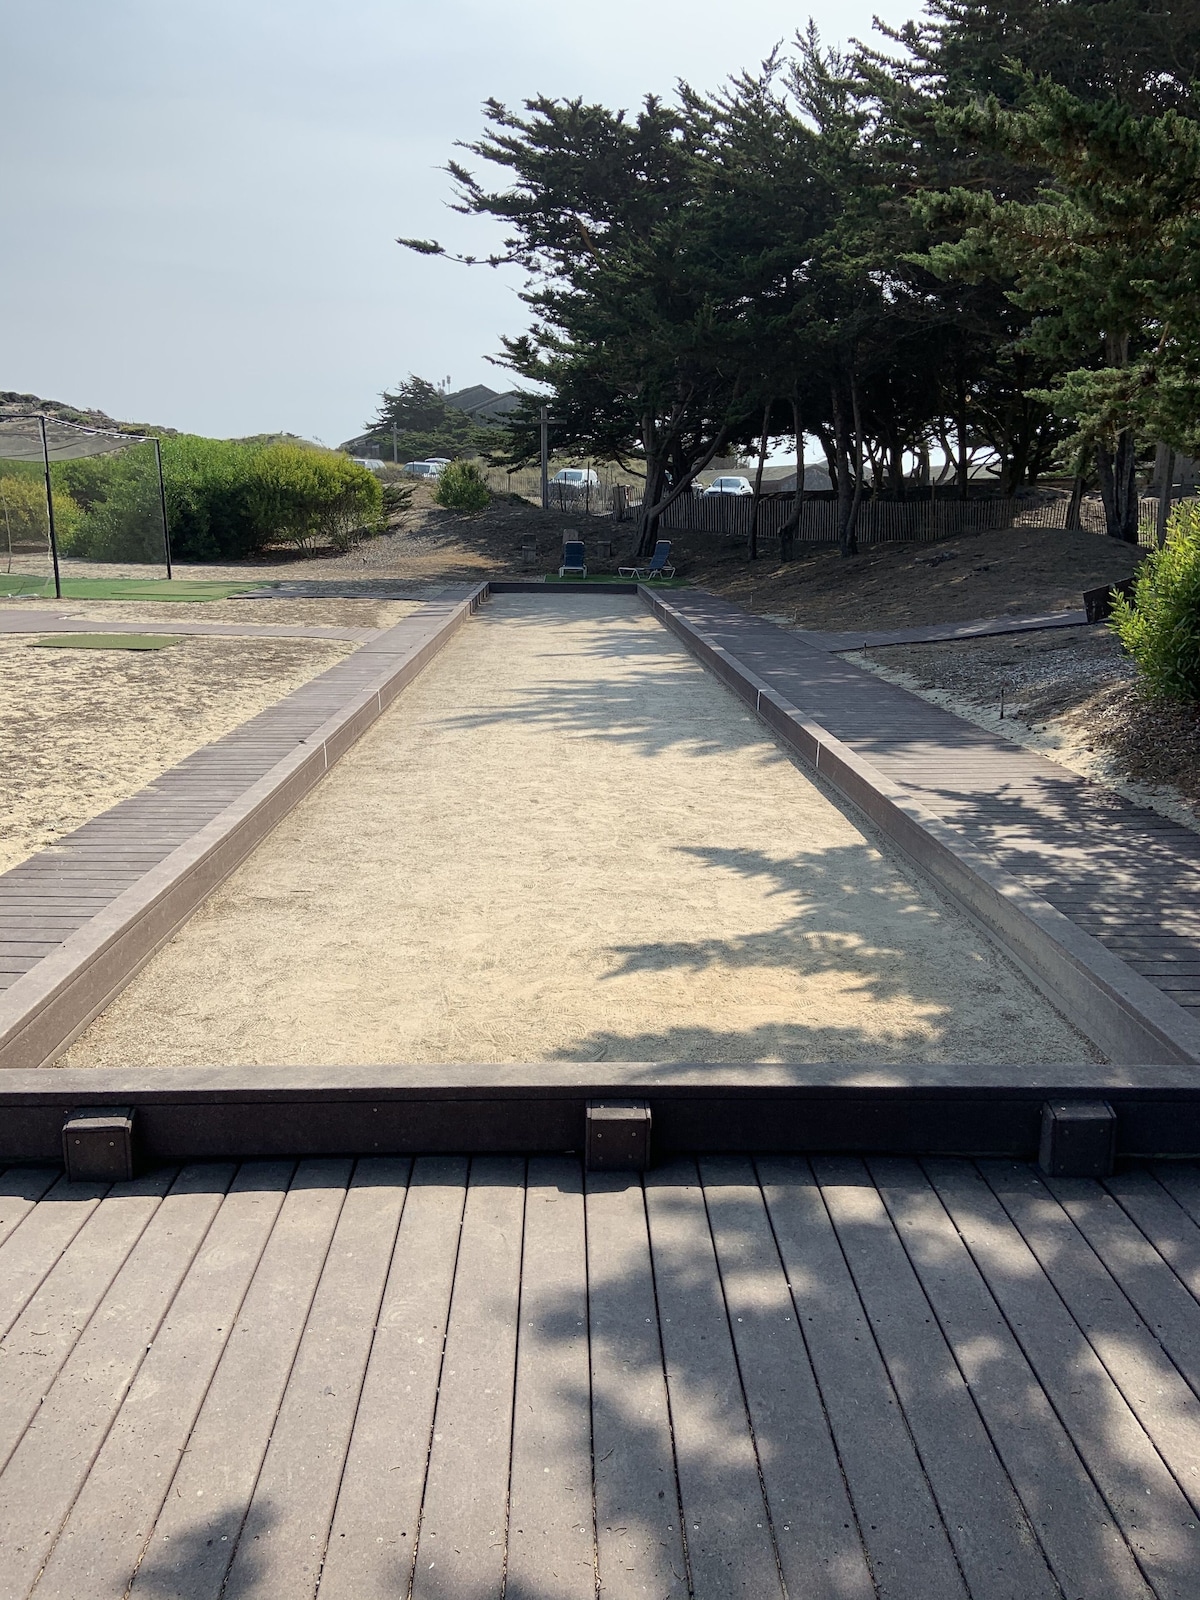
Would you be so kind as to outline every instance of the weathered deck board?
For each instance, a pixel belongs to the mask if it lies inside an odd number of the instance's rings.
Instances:
[[[594,1600],[596,1586],[592,1492],[587,1286],[587,1252],[581,1175],[577,1161],[540,1157],[530,1161],[528,1172],[513,1423],[509,1527],[505,1600],[539,1600],[548,1577],[563,1600]]]
[[[1195,1595],[1194,1465],[1200,1457],[1200,1410],[1179,1366],[1200,1337],[1200,1169],[1151,1165],[1100,1183],[1045,1184],[1024,1166],[995,1163],[724,1158],[680,1161],[646,1177],[583,1175],[572,1159],[395,1159],[191,1166],[76,1200],[47,1174],[0,1173],[0,1296],[26,1307],[0,1344],[0,1374],[17,1373],[19,1441],[0,1477],[0,1595],[26,1600],[258,1596],[261,1600],[578,1599],[602,1596],[803,1596],[818,1600],[1047,1600],[1061,1595],[1123,1600]]]

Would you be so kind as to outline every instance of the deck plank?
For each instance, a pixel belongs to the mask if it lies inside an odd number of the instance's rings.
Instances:
[[[591,1330],[592,1408],[598,1579],[604,1600],[683,1600],[688,1587],[667,1394],[642,1185],[637,1178],[617,1173],[592,1173],[586,1179],[589,1305]]]
[[[1195,1390],[1200,1371],[1200,1305],[1163,1265],[1162,1260],[1114,1202],[1091,1182],[1046,1181],[1015,1163],[988,1163],[981,1170],[1125,1399],[1194,1507],[1200,1511],[1200,1401]]]
[[[161,1508],[208,1386],[283,1201],[293,1166],[290,1162],[249,1163],[240,1168],[90,1470],[85,1483],[66,1520],[37,1587],[38,1600],[107,1600],[125,1593]]]
[[[527,1187],[513,1422],[509,1532],[504,1600],[543,1600],[549,1590],[555,1600],[596,1600],[594,1546],[586,1245],[582,1177],[578,1162],[567,1158],[530,1159]]]
[[[812,1164],[840,1243],[968,1585],[973,1600],[1055,1600],[1060,1591],[1026,1515],[910,1264],[864,1163],[855,1159],[821,1158]]]
[[[30,1217],[38,1213],[38,1204],[61,1176],[59,1169],[48,1167],[15,1167],[4,1169],[0,1176],[0,1250],[17,1229]]]
[[[813,1173],[802,1159],[769,1158],[758,1163],[764,1193],[796,1310],[801,1319],[880,1596],[922,1596],[922,1600],[960,1599],[967,1593],[954,1553],[846,1264]]]
[[[499,1595],[503,1587],[508,1509],[509,1472],[524,1201],[524,1161],[516,1158],[484,1157],[472,1160],[414,1568],[411,1600],[442,1600]]]
[[[404,1201],[411,1162],[403,1158],[366,1158],[357,1163],[326,1259],[223,1594],[223,1600],[268,1600],[281,1593],[298,1600],[315,1594],[370,1349]]]
[[[7,1554],[0,1568],[0,1600],[25,1600],[89,1471],[92,1462],[129,1387],[152,1346],[162,1321],[218,1209],[235,1169],[194,1166],[181,1172],[133,1246],[0,1476],[0,1546]]]
[[[4,1338],[81,1228],[86,1224],[108,1190],[108,1185],[68,1184],[62,1176],[56,1174],[56,1181],[45,1193],[31,1215],[26,1212],[19,1196],[21,1226],[13,1228],[0,1246],[0,1341]]]
[[[767,1508],[762,1495],[756,1451],[750,1429],[699,1177],[694,1161],[674,1161],[646,1175],[646,1202],[692,1591],[698,1600],[763,1600],[783,1594]]]
[[[291,1368],[344,1199],[351,1164],[344,1161],[305,1161],[298,1167],[223,1352],[129,1593],[141,1600],[157,1600],[163,1593],[177,1600],[217,1600],[234,1555]]]
[[[4,1380],[0,1387],[0,1472],[6,1467],[58,1374],[168,1190],[175,1173],[168,1171],[110,1188],[104,1204],[95,1207],[71,1241],[73,1247],[65,1252],[44,1278],[0,1343]]]
[[[321,1600],[386,1600],[409,1591],[466,1192],[467,1160],[459,1157],[425,1157],[414,1163],[342,1478],[319,1590]]]
[[[1066,1430],[1043,1391],[1018,1342],[938,1196],[914,1161],[871,1160],[868,1167],[996,1447],[1066,1596],[1085,1595],[1099,1588],[1107,1600],[1149,1600],[1152,1593]]]
[[[1200,1227],[1151,1171],[1136,1170],[1119,1174],[1105,1181],[1105,1189],[1119,1204],[1158,1256],[1166,1261],[1175,1277],[1200,1302]]]
[[[875,1592],[862,1540],[812,1366],[783,1273],[755,1171],[749,1158],[702,1158],[700,1171],[742,1385],[747,1402],[786,1591],[813,1600],[873,1600]]]
[[[1044,1392],[1067,1427],[1091,1475],[1159,1600],[1195,1600],[1195,1574],[1200,1568],[1200,1539],[1192,1510],[1142,1426],[1038,1264],[1036,1257],[979,1173],[964,1163],[928,1162],[930,1178],[1016,1336]]]

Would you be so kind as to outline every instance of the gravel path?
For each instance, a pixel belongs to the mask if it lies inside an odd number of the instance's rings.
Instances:
[[[1067,1061],[1092,1052],[973,928],[878,849],[773,742],[763,728],[646,613],[601,596],[563,600],[517,596],[495,599],[61,1059],[64,1065],[117,1065],[571,1059],[646,1060]]]

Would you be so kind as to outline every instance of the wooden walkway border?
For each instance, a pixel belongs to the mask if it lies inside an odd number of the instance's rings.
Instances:
[[[69,1043],[417,675],[479,604],[487,589],[481,584],[434,602],[366,642],[350,656],[211,745],[194,753],[147,787],[0,877],[0,1068],[40,1067]]]
[[[1038,1155],[1042,1110],[1047,1101],[1103,1098],[1114,1110],[1116,1152],[1120,1159],[1191,1157],[1200,1153],[1200,1080],[1191,1066],[1116,1066],[1095,1064],[849,1064],[585,1063],[550,1061],[518,1065],[399,1064],[308,1067],[238,1066],[11,1070],[0,1080],[0,1161],[60,1161],[64,1116],[79,1105],[127,1107],[133,1110],[133,1146],[136,1168],[190,1160],[440,1153],[584,1153],[588,1103],[639,1100],[650,1110],[654,1162],[687,1152],[853,1152],[1032,1159]]]
[[[668,595],[642,587],[645,603],[805,761],[868,816],[881,832],[976,919],[1066,1016],[1115,1062],[1200,1062],[1200,836],[844,661],[714,596],[697,592]]]
[[[0,1174],[0,1532],[2,1600],[215,1600],[222,1595],[278,1600],[666,1600],[1062,1600],[1194,1600],[1200,1560],[1200,1174],[1194,1166],[1139,1169],[1104,1182],[1044,1180],[1020,1164],[757,1158],[680,1160],[644,1179],[583,1173],[572,1160],[440,1157],[206,1165],[165,1170],[114,1188],[65,1184],[46,1169]]]

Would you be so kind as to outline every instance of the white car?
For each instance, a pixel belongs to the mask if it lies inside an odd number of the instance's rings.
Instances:
[[[749,480],[743,476],[718,476],[702,492],[703,496],[729,495],[744,496],[753,494],[753,489]]]
[[[385,465],[381,460],[373,458],[351,458],[354,463],[371,471],[379,474],[385,470]]]
[[[562,485],[577,490],[584,490],[590,488],[598,488],[600,482],[598,474],[594,471],[589,469],[561,469],[550,482],[556,485]]]
[[[406,463],[403,469],[405,474],[413,477],[430,479],[438,477],[446,463],[435,461],[416,461]]]

